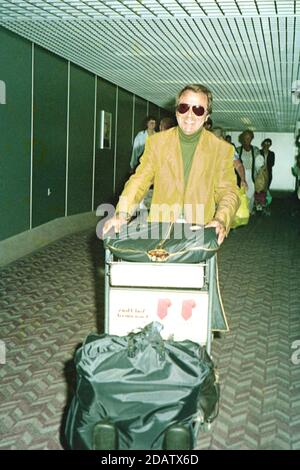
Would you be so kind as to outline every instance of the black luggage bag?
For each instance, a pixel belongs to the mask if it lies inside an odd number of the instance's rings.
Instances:
[[[195,446],[196,428],[200,422],[210,422],[217,416],[219,390],[213,363],[205,348],[191,341],[174,342],[169,340],[163,340],[160,335],[161,324],[155,322],[146,326],[142,331],[122,337],[104,334],[100,335],[92,334],[88,336],[84,345],[76,352],[77,388],[68,413],[65,433],[69,447],[73,449],[141,449],[145,450],[170,449],[191,449]]]

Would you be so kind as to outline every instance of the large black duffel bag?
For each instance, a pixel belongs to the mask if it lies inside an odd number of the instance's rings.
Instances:
[[[86,342],[76,353],[77,385],[76,393],[69,409],[65,432],[68,444],[71,449],[98,449],[95,433],[99,423],[104,423],[103,433],[106,425],[115,427],[117,435],[116,449],[133,449],[154,450],[164,448],[166,431],[178,423],[191,430],[195,420],[212,421],[217,413],[219,390],[212,361],[204,348],[190,341],[176,342],[163,340],[159,334],[160,324],[155,322],[148,325],[140,332],[121,337],[104,334],[100,335],[92,334],[88,336]]]
[[[110,250],[116,257],[127,261],[142,262],[149,262],[153,261],[157,262],[188,263],[200,263],[212,257],[219,249],[215,228],[206,228],[194,224],[172,223],[160,223],[156,222],[148,223],[141,223],[136,219],[128,225],[123,225],[119,234],[115,234],[112,229],[105,237],[104,242],[104,246]]]

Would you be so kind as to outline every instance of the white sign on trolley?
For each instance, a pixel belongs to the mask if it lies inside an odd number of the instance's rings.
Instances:
[[[207,342],[208,296],[206,292],[170,290],[134,289],[134,296],[132,289],[116,288],[110,288],[109,304],[110,309],[109,320],[109,330],[110,334],[120,335],[126,335],[132,331],[143,327],[153,321],[159,321],[164,327],[161,334],[164,339],[172,338],[176,341],[180,341],[189,339],[203,345]]]

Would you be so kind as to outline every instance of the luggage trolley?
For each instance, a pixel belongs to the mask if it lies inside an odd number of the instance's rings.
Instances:
[[[159,321],[164,327],[161,334],[164,339],[173,338],[176,342],[188,339],[205,346],[209,356],[211,352],[213,303],[214,301],[211,288],[216,267],[216,256],[214,255],[204,262],[195,264],[189,263],[179,263],[139,262],[117,260],[107,247],[105,253],[105,333],[116,335],[127,335],[133,330],[142,328],[152,321]]]
[[[194,236],[177,237],[169,241],[168,236],[173,226],[168,225],[168,229],[163,238],[154,236],[137,240],[126,232],[113,239],[108,236],[105,245],[105,335],[90,334],[85,343],[76,354],[76,368],[80,379],[68,415],[66,427],[66,435],[70,447],[76,449],[114,450],[121,449],[139,449],[190,450],[194,448],[200,428],[205,431],[218,414],[219,386],[211,356],[212,329],[218,329],[218,299],[216,295],[216,252],[218,248],[215,231],[209,228],[202,240],[193,225]],[[145,224],[131,227],[141,227],[144,235],[149,235],[149,226]],[[161,338],[175,340],[163,342]],[[157,322],[164,326],[161,331]]]

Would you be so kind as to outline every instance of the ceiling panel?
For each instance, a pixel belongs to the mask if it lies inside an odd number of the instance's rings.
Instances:
[[[255,130],[293,132],[300,117],[299,101],[292,98],[291,89],[300,88],[299,63],[300,41],[300,0],[189,0],[185,1],[167,0],[120,1],[76,0],[10,0],[0,0],[0,25],[114,83],[160,106],[172,108],[174,104],[174,97],[181,87],[190,82],[205,83],[214,93],[213,119],[216,124],[235,130],[251,127]]]

